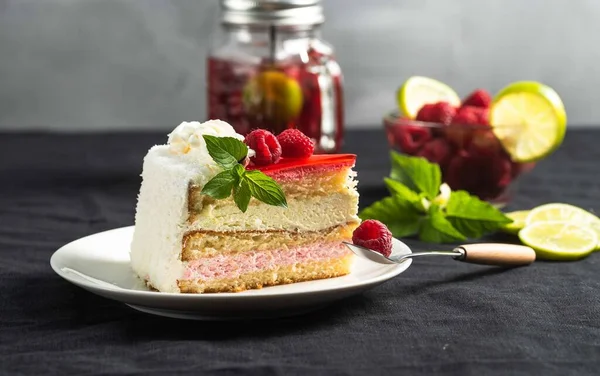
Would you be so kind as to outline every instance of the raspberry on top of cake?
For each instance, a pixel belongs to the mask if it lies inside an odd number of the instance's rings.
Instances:
[[[151,287],[161,292],[188,293],[233,292],[275,285],[340,276],[350,273],[353,256],[341,241],[351,241],[353,231],[358,225],[358,196],[354,170],[355,154],[313,155],[314,143],[298,130],[287,130],[276,136],[265,130],[255,130],[245,137],[236,133],[228,123],[218,120],[203,122],[184,122],[169,134],[167,144],[152,147],[144,159],[141,185],[136,212],[134,236],[131,247],[131,264],[134,271]]]

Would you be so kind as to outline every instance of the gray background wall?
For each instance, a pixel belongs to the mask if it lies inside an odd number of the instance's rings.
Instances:
[[[170,129],[183,120],[204,119],[205,109],[204,57],[214,28],[218,27],[217,0],[0,0],[0,129],[37,128],[55,130],[134,129]],[[327,20],[323,36],[334,45],[346,77],[347,119],[348,127],[379,126],[382,114],[395,106],[394,91],[406,77],[417,74],[435,77],[451,84],[462,95],[477,86],[494,91],[511,81],[529,79],[542,81],[554,87],[563,97],[571,125],[600,125],[600,63],[600,0],[325,0]]]

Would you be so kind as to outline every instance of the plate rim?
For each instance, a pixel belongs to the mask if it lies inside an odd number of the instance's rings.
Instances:
[[[67,249],[77,243],[92,237],[100,236],[112,232],[134,230],[134,225],[110,229],[87,235],[67,243],[55,250],[50,258],[50,266],[56,274],[68,282],[82,288],[122,297],[132,296],[165,299],[194,300],[223,300],[235,298],[237,300],[248,300],[281,298],[287,296],[291,296],[306,295],[339,291],[346,291],[367,286],[380,284],[395,277],[408,269],[412,263],[412,259],[408,259],[401,264],[391,265],[386,265],[389,270],[375,277],[365,280],[359,280],[352,283],[322,288],[315,290],[303,290],[291,292],[277,292],[270,294],[254,294],[250,293],[242,294],[238,292],[195,294],[161,292],[157,291],[136,290],[129,288],[117,286],[110,288],[80,279],[73,278],[67,273],[63,272],[58,264],[57,258]],[[398,239],[394,239],[394,243],[401,243],[408,252],[411,252],[409,247]],[[331,279],[320,280],[308,281],[306,282],[313,282],[326,281]],[[279,285],[264,288],[274,288],[286,285]],[[375,262],[365,259],[364,262]],[[357,259],[363,260],[357,255]],[[335,277],[342,278],[345,276]]]

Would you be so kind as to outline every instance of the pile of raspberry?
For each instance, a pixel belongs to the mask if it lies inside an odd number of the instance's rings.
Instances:
[[[428,127],[421,124],[411,123],[410,119],[400,119],[395,127],[388,128],[388,137],[391,144],[396,146],[405,154],[423,157],[440,166],[444,180],[453,190],[465,190],[485,200],[497,198],[520,173],[531,166],[514,163],[498,141],[491,129],[489,119],[491,96],[486,90],[478,89],[468,96],[458,108],[446,102],[441,102],[424,105],[418,112],[416,120],[422,122],[438,123],[437,126]]]
[[[245,136],[245,144],[254,151],[254,155],[250,157],[250,163],[259,166],[264,166],[277,163],[282,158],[306,159],[313,155],[314,151],[314,145],[313,141],[299,130],[295,129],[289,129],[285,130],[276,136],[272,133],[264,129],[256,129]]]

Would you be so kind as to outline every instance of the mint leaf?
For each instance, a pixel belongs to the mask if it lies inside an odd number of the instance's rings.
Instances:
[[[424,206],[422,200],[426,196],[423,194],[418,194],[410,189],[405,185],[397,181],[388,178],[384,178],[384,182],[385,182],[390,192],[396,199],[406,203],[405,206],[411,206],[419,212],[424,213],[427,211]]]
[[[272,178],[257,170],[245,171],[242,181],[246,181],[250,192],[252,196],[265,203],[276,206],[287,207],[287,203],[283,192],[279,186]]]
[[[247,146],[244,143],[237,139],[232,137],[219,137],[207,135],[203,135],[209,153],[213,160],[224,168],[226,169],[230,169],[237,165],[239,161],[246,157],[248,150]]]
[[[235,181],[235,185],[239,185],[242,179],[246,172],[245,168],[240,164],[238,164],[234,166],[232,170],[231,170],[233,175],[236,180]]]
[[[201,193],[207,195],[216,199],[222,199],[226,198],[230,196],[235,183],[237,179],[232,175],[231,170],[225,170],[215,176],[203,186]]]
[[[384,181],[390,192],[393,196],[399,196],[408,201],[412,203],[420,203],[421,199],[418,193],[412,190],[404,184],[396,180],[388,178],[384,178]]]
[[[450,221],[445,217],[443,211],[438,206],[434,205],[430,209],[427,217],[423,222],[419,235],[421,240],[426,242],[443,243],[449,243],[466,240],[466,237],[454,227]]]
[[[239,185],[235,185],[233,189],[233,197],[234,201],[239,209],[244,213],[245,213],[248,207],[250,200],[252,196],[249,189],[247,181],[248,180],[242,179]]]
[[[503,225],[513,221],[499,210],[490,204],[481,200],[465,191],[453,191],[446,207],[446,216],[449,222],[464,235],[471,238],[478,238],[489,232],[492,232],[498,229]]]
[[[400,238],[417,234],[419,230],[421,216],[411,203],[407,201],[403,201],[399,196],[387,197],[374,203],[360,212],[359,217],[364,220],[369,219],[376,219],[385,224],[392,233],[394,237]]]
[[[428,162],[425,158],[419,157],[411,157],[392,151],[391,153],[392,165],[392,169],[390,175],[392,179],[398,181],[417,193],[424,193],[429,200],[433,200],[438,194],[441,183],[441,172],[438,165]]]
[[[236,164],[231,172],[234,177],[235,181],[233,187],[233,198],[236,205],[244,214],[247,209],[252,196],[249,189],[247,181],[245,179],[245,175],[246,171],[241,164]]]

